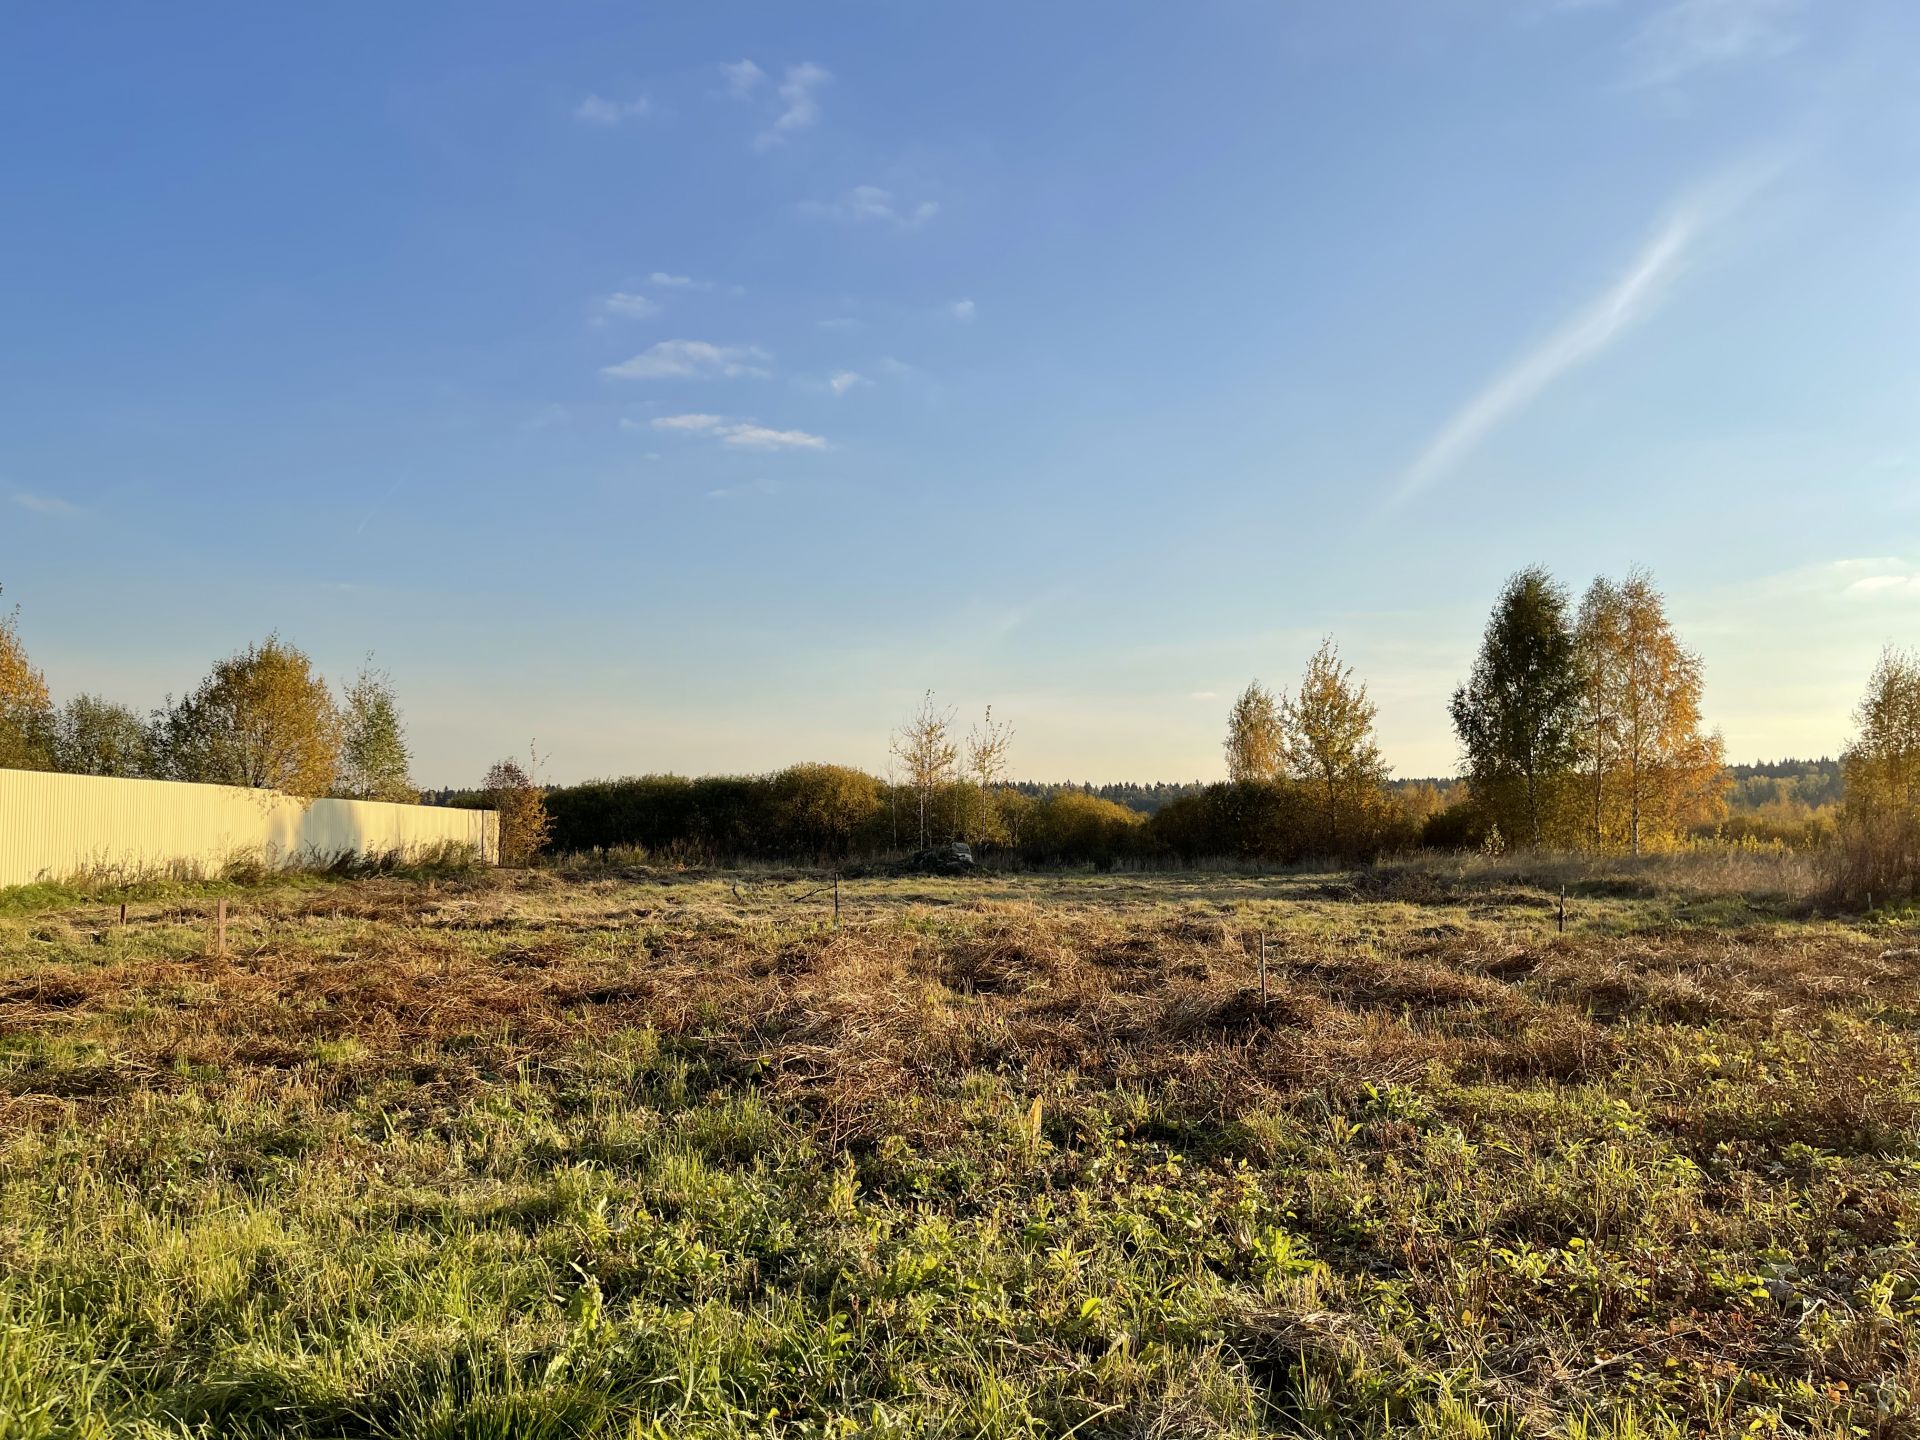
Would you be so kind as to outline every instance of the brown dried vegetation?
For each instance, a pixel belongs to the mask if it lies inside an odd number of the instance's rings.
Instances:
[[[990,1216],[1134,1214],[1184,1288],[1102,1302],[1135,1315],[1100,1343],[1128,1346],[1131,1382],[1074,1353],[1098,1309],[1054,1322],[1046,1284],[1008,1285],[1022,1350],[993,1372],[1023,1406],[974,1432],[1247,1433],[1270,1427],[1380,1434],[1380,1426],[1528,1434],[1672,1425],[1725,1434],[1759,1422],[1818,1433],[1912,1434],[1916,1387],[1920,964],[1882,935],[1752,909],[1741,925],[1686,924],[1683,903],[1594,898],[1560,935],[1538,890],[1478,891],[1470,902],[1329,899],[1323,882],[1177,876],[851,884],[838,928],[808,883],[527,872],[421,882],[385,879],[258,892],[236,908],[226,956],[210,956],[200,904],[136,904],[124,931],[85,905],[0,924],[0,1128],[7,1137],[0,1250],[15,1308],[85,1269],[25,1237],[26,1164],[81,1140],[95,1181],[149,1185],[162,1145],[155,1105],[279,1115],[287,1149],[231,1134],[187,1168],[271,1197],[293,1165],[372,1175],[472,1124],[475,1107],[536,1091],[567,1137],[544,1162],[521,1155],[492,1179],[428,1182],[443,1209],[506,1188],[547,1195],[560,1165],[585,1163],[619,1194],[618,1125],[669,1124],[737,1178],[764,1172],[765,1144],[727,1130],[741,1103],[764,1104],[823,1177],[852,1166],[855,1213],[964,1227]],[[801,1411],[873,1417],[931,1379],[913,1363],[875,1360],[835,1407],[798,1374],[767,1384]],[[886,1245],[825,1291],[780,1300],[887,1329]],[[675,1065],[674,1092],[568,1098],[639,1035]],[[113,1361],[108,1384],[182,1414],[179,1383],[219,1383],[219,1360],[200,1355],[168,1389]],[[583,1242],[567,1255],[608,1296],[649,1286]],[[735,1306],[771,1305],[770,1255],[744,1258]],[[637,1378],[619,1421],[686,1419]],[[350,1403],[328,1423],[379,1431]]]

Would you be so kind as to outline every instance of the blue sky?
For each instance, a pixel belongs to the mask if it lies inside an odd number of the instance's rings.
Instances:
[[[59,698],[84,688],[146,707],[193,684],[213,658],[277,628],[343,677],[368,650],[398,681],[426,783],[464,783],[535,736],[551,776],[762,769],[805,757],[880,766],[888,729],[928,686],[968,716],[990,702],[1017,726],[1016,769],[1041,778],[1215,777],[1225,705],[1251,676],[1286,685],[1327,632],[1371,686],[1389,759],[1408,775],[1453,768],[1444,708],[1506,574],[1542,562],[1572,583],[1648,565],[1708,671],[1707,711],[1735,758],[1836,751],[1877,649],[1920,639],[1920,16],[1909,0],[1350,0],[1164,4],[466,4],[17,7],[0,50],[0,585]]]

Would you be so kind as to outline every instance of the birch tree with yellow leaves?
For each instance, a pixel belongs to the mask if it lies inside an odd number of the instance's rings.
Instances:
[[[1293,702],[1284,707],[1286,752],[1294,775],[1310,793],[1318,815],[1319,841],[1329,855],[1359,846],[1384,809],[1387,769],[1372,731],[1376,708],[1328,637],[1310,659]]]
[[[1920,655],[1890,647],[1882,653],[1856,712],[1857,735],[1841,756],[1844,791],[1837,856],[1839,889],[1850,897],[1912,895],[1920,878]]]
[[[32,665],[17,632],[16,615],[0,612],[0,768],[43,769],[51,767],[54,714],[44,674]]]
[[[1287,703],[1284,694],[1277,696],[1256,680],[1251,682],[1234,703],[1229,715],[1227,734],[1223,744],[1229,779],[1235,782],[1276,780],[1284,775],[1287,763],[1286,740],[1284,717]]]
[[[1724,747],[1718,734],[1702,732],[1703,667],[1699,657],[1680,643],[1665,612],[1664,599],[1648,573],[1635,569],[1621,583],[1597,578],[1583,599],[1576,633],[1577,665],[1581,684],[1580,791],[1589,844],[1596,849],[1624,849],[1634,854],[1671,844],[1692,826],[1715,819],[1724,812]]]

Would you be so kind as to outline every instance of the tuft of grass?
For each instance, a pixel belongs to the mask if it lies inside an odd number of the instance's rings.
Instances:
[[[1672,850],[1639,855],[1517,850],[1494,856],[1464,851],[1427,851],[1382,859],[1360,873],[1356,885],[1372,896],[1405,898],[1418,903],[1452,903],[1474,894],[1514,889],[1552,894],[1563,888],[1574,896],[1695,901],[1727,900],[1747,905],[1803,910],[1825,891],[1827,882],[1819,853],[1784,846],[1699,842]]]
[[[112,866],[51,881],[0,887],[0,918],[33,915],[85,906],[172,900],[184,902],[283,888],[305,888],[328,882],[387,876],[422,882],[483,873],[472,847],[448,843],[402,852],[316,857],[309,863],[273,869],[254,857],[238,856],[211,874],[186,865],[138,871]]]

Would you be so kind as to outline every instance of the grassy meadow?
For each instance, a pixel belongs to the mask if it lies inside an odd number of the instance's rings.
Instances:
[[[1467,859],[1326,875],[1148,874],[849,880],[838,927],[817,877],[601,868],[158,889],[133,902],[67,891],[18,892],[0,910],[0,1436],[37,1436],[1557,1436],[1920,1435],[1920,952],[1900,918],[1822,918],[1791,858],[1728,855],[1591,866]],[[227,954],[207,953],[214,895],[230,899]]]

